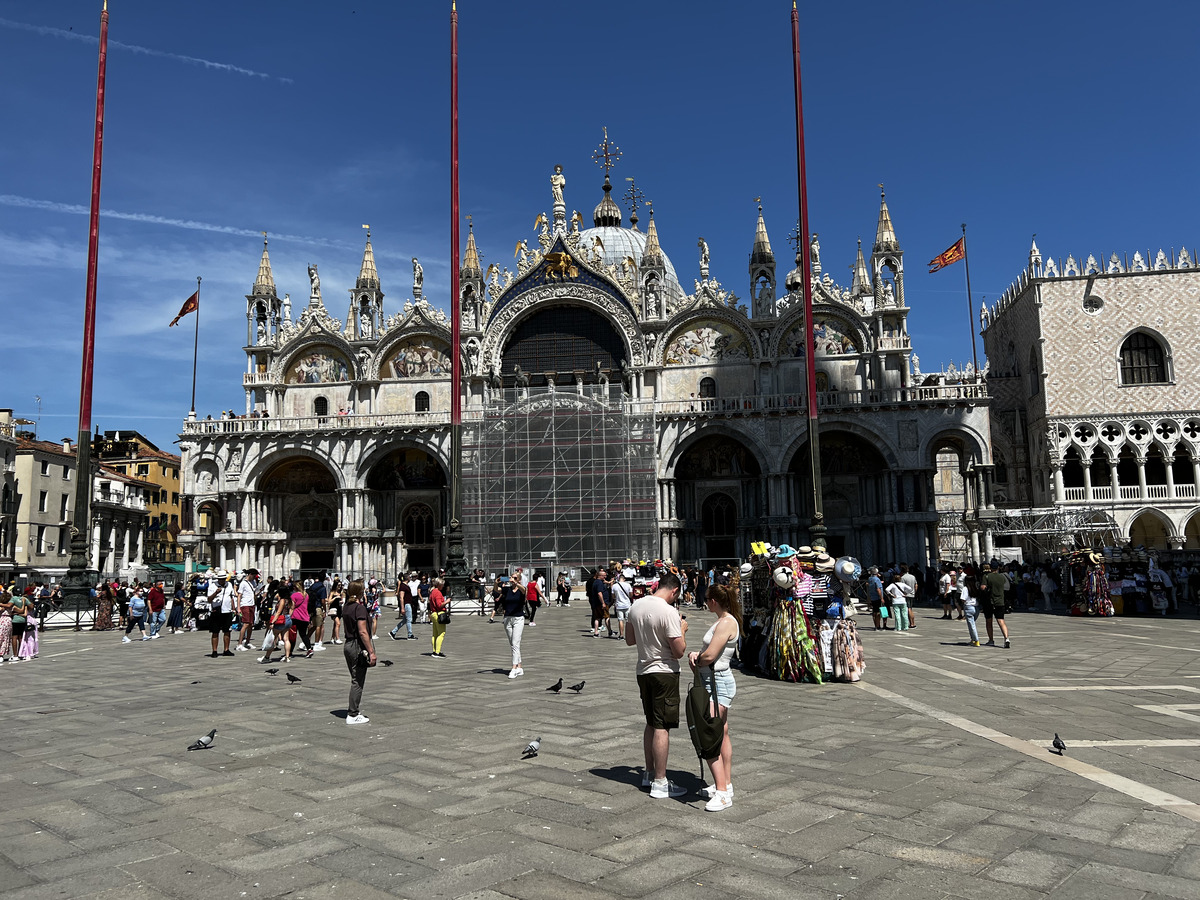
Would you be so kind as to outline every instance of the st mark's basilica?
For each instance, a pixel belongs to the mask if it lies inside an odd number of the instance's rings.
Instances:
[[[659,557],[687,563],[744,556],[752,540],[807,544],[812,488],[808,469],[803,296],[800,270],[786,257],[781,272],[760,205],[755,229],[747,229],[748,270],[745,285],[723,285],[710,275],[709,247],[702,237],[684,276],[662,249],[652,210],[643,224],[617,206],[607,170],[589,226],[564,198],[566,180],[561,165],[550,176],[550,214],[530,197],[537,235],[517,242],[513,273],[494,265],[483,271],[473,229],[469,232],[461,271],[464,534],[467,566],[492,569],[521,562],[575,569],[614,556]],[[266,245],[246,305],[245,416],[186,421],[181,438],[185,504],[180,540],[195,566],[254,567],[274,573],[321,568],[379,574],[445,565],[450,475],[450,321],[423,294],[423,268],[413,259],[412,297],[389,315],[368,232],[360,270],[341,321],[327,307],[317,264],[309,267],[309,299],[294,317],[289,297],[280,298]],[[993,504],[987,387],[973,369],[922,375],[908,333],[903,251],[885,198],[881,196],[873,244],[858,248],[850,286],[835,283],[815,236],[810,247],[823,497],[830,553],[926,563],[938,557],[939,507],[973,523]],[[971,550],[987,550],[972,532]]]

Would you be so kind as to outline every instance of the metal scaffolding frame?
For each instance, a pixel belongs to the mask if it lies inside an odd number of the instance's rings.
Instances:
[[[978,522],[978,531],[990,530],[993,537],[1016,537],[1024,539],[1043,554],[1051,556],[1066,548],[1095,548],[1119,545],[1119,528],[1110,511],[1104,508],[1088,506],[1058,506],[1042,508],[999,508],[981,513]],[[938,525],[940,554],[944,558],[967,559],[970,555],[970,528],[961,510],[940,512]]]
[[[513,402],[495,401],[467,426],[464,436],[464,516],[467,565],[495,572],[516,565],[550,565],[557,568],[592,566],[615,557],[653,558],[657,553],[656,440],[654,414],[634,407],[591,385],[586,393],[567,391],[523,394]]]

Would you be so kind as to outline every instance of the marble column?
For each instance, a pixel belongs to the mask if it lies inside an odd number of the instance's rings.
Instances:
[[[1052,462],[1051,474],[1053,481],[1054,498],[1056,503],[1061,503],[1065,501],[1065,491],[1064,487],[1061,463],[1056,462]]]
[[[1145,467],[1147,459],[1143,456],[1136,457],[1138,483],[1139,491],[1139,498],[1144,500],[1147,496],[1147,485]]]

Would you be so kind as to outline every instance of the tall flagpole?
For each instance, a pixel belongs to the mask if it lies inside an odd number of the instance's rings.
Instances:
[[[807,395],[809,461],[812,484],[813,516],[809,531],[811,547],[824,549],[826,545],[826,531],[823,510],[815,362],[815,351],[813,339],[813,305],[811,281],[811,255],[809,251],[810,230],[808,216],[799,34],[799,17],[795,0],[791,16],[794,71],[794,89],[796,108],[796,136],[800,233],[801,243],[796,254],[803,282]]]
[[[192,384],[191,403],[189,419],[195,420],[195,400],[198,346],[198,324],[200,313],[200,295],[201,277],[197,276],[196,300],[197,298],[195,329]]]
[[[972,358],[974,370],[978,378],[979,372],[976,344],[976,335],[978,330],[975,326],[974,310],[969,277],[969,256],[967,252],[966,235],[966,224],[962,222],[963,246],[963,255],[966,277],[966,283],[968,298],[968,315],[970,332],[972,337]]]
[[[457,37],[458,21],[456,3],[452,0],[451,23],[451,93],[450,140],[451,260],[451,449],[450,516],[448,534],[447,579],[451,597],[464,600],[467,576],[463,546],[462,515],[462,439],[460,266],[459,144],[458,125],[458,46]]]
[[[93,580],[88,571],[89,559],[91,472],[91,424],[94,361],[99,222],[108,23],[107,0],[104,0],[101,17],[93,155],[81,379],[81,387],[77,442],[76,492],[72,521],[71,555],[63,584],[64,601],[68,609],[75,609],[76,630],[80,629],[81,610],[91,608],[90,588]]]

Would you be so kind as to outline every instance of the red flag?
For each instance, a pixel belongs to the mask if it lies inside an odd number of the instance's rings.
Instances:
[[[931,273],[950,265],[965,258],[965,238],[960,238],[956,243],[937,257],[929,262]]]
[[[199,300],[199,290],[185,301],[176,317],[169,323],[169,327],[176,326],[181,318],[190,313],[198,310]]]

